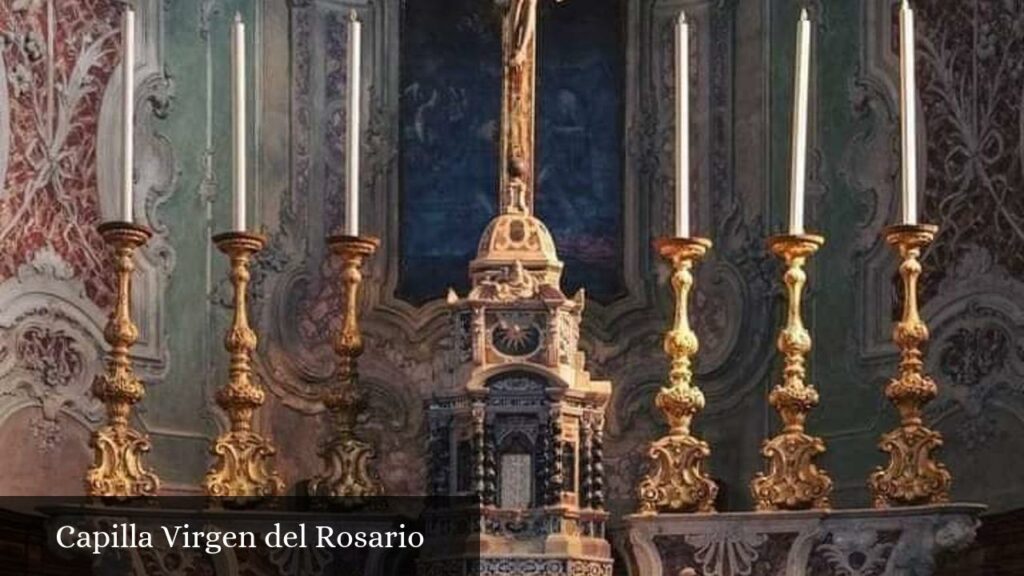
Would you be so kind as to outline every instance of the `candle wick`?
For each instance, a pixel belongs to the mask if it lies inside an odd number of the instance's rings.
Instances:
[[[236,11],[234,18],[235,23],[241,23],[242,21],[241,13]]]
[[[358,15],[355,9],[351,9],[349,12],[348,16],[348,20],[351,22],[359,22]]]
[[[807,21],[809,20],[807,8],[803,8],[801,11],[801,21]]]
[[[678,24],[682,25],[686,23],[686,16],[685,11],[680,11],[678,18]]]

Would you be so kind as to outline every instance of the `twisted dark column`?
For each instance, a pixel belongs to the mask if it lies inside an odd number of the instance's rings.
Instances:
[[[482,500],[485,505],[496,505],[496,452],[494,428],[493,422],[486,422],[484,426],[483,471],[483,487]]]
[[[597,510],[603,510],[605,506],[604,483],[603,456],[603,427],[604,421],[603,416],[597,415],[593,422],[592,442],[590,455],[591,482],[589,501],[590,507]]]

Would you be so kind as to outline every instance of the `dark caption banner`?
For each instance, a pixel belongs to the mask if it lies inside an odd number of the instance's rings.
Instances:
[[[64,576],[68,575],[177,574],[198,575],[391,576],[441,573],[474,565],[474,556],[479,557],[473,534],[479,529],[480,509],[469,499],[432,499],[417,497],[385,497],[354,500],[332,500],[320,498],[275,498],[249,502],[195,497],[162,497],[120,502],[67,497],[0,497],[0,574]]]

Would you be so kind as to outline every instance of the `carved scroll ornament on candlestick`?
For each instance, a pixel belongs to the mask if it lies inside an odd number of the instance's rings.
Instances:
[[[331,421],[331,428],[328,439],[320,448],[323,470],[310,481],[308,488],[310,494],[336,499],[359,499],[383,494],[383,486],[373,466],[375,451],[372,445],[358,437],[356,430],[357,417],[365,407],[365,397],[358,383],[357,360],[363,351],[363,341],[358,322],[358,293],[362,280],[361,268],[364,261],[375,252],[379,242],[375,237],[337,235],[327,239],[332,252],[340,256],[342,263],[343,302],[341,328],[334,342],[334,348],[339,360],[334,384],[322,396]]]
[[[91,434],[90,445],[94,453],[94,460],[86,475],[86,493],[91,496],[122,499],[156,495],[160,485],[159,478],[143,465],[142,456],[152,448],[147,435],[131,427],[130,422],[132,407],[142,399],[145,393],[144,385],[134,372],[128,352],[138,339],[138,330],[131,317],[131,287],[135,251],[146,244],[152,233],[145,227],[127,222],[107,222],[99,226],[99,232],[107,244],[113,248],[117,287],[115,304],[104,331],[104,337],[110,348],[105,371],[96,377],[92,385],[93,394],[105,405],[108,422]]]
[[[944,466],[933,459],[932,452],[943,444],[941,435],[922,424],[922,408],[937,395],[937,384],[924,372],[923,351],[929,337],[928,328],[918,313],[917,282],[922,270],[919,258],[921,250],[934,239],[937,227],[930,225],[905,225],[890,226],[886,231],[886,241],[897,250],[902,260],[899,270],[904,293],[902,319],[894,325],[893,338],[901,353],[897,376],[887,384],[885,394],[900,412],[900,426],[881,437],[879,448],[890,455],[888,466],[873,473],[869,481],[875,506],[880,508],[896,505],[934,504],[948,501],[952,476]]]
[[[653,462],[651,471],[642,479],[637,488],[641,513],[674,512],[712,512],[719,487],[706,475],[703,462],[711,455],[708,444],[692,435],[690,429],[692,418],[704,408],[705,398],[700,389],[693,385],[692,358],[700,348],[697,336],[690,326],[688,316],[688,298],[694,281],[692,271],[694,263],[704,255],[711,245],[709,240],[701,238],[661,238],[655,244],[656,250],[674,267],[671,282],[675,298],[675,312],[673,325],[664,338],[664,348],[671,361],[669,384],[660,390],[656,398],[656,405],[663,413],[670,427],[669,434],[652,443],[648,453]]]
[[[220,250],[228,256],[230,261],[230,277],[234,292],[234,309],[232,325],[225,334],[224,345],[230,356],[229,382],[215,394],[217,403],[230,419],[230,429],[219,436],[209,448],[215,459],[205,478],[204,489],[209,496],[236,498],[256,498],[279,495],[284,492],[284,483],[274,468],[273,461],[276,450],[270,440],[253,431],[253,420],[256,410],[264,403],[265,393],[253,373],[251,356],[258,344],[257,334],[249,326],[247,306],[247,290],[250,277],[249,264],[252,256],[263,248],[266,240],[261,236],[243,232],[230,232],[215,236],[214,240]]]
[[[818,391],[806,383],[806,356],[812,348],[811,335],[803,324],[801,313],[802,292],[806,282],[805,263],[824,243],[824,237],[807,234],[774,236],[769,242],[771,250],[785,262],[784,280],[787,291],[788,311],[786,324],[780,332],[777,345],[784,359],[783,382],[772,390],[768,401],[779,413],[784,425],[783,431],[763,444],[762,453],[768,463],[768,471],[757,475],[750,484],[757,511],[810,509],[826,509],[830,507],[829,498],[833,484],[827,474],[815,465],[814,459],[825,451],[824,442],[819,438],[805,434],[804,425],[808,413],[819,401]]]

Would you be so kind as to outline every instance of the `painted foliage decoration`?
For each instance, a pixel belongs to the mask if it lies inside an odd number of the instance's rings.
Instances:
[[[69,263],[83,282],[87,296],[101,307],[111,302],[113,278],[103,272],[106,251],[94,225],[100,220],[96,168],[96,147],[99,112],[105,86],[119,58],[119,35],[117,27],[121,3],[105,0],[16,0],[0,3],[0,120],[0,177],[3,184],[0,207],[0,280],[8,278],[44,248],[50,247]]]
[[[1024,196],[1019,192],[1024,184],[1024,144],[1022,126],[1021,92],[1024,85],[1024,7],[1020,3],[991,0],[972,2],[946,2],[936,0],[918,3],[921,25],[918,35],[923,114],[927,124],[928,158],[924,208],[928,218],[941,226],[934,248],[926,255],[925,266],[934,272],[924,285],[930,294],[947,274],[955,275],[977,245],[989,250],[997,264],[1018,278],[1024,274]]]
[[[924,298],[934,309],[934,343],[929,360],[940,382],[940,395],[931,411],[946,435],[950,467],[956,477],[986,461],[992,462],[1019,437],[1021,392],[1020,375],[1024,369],[1020,295],[1024,289],[1024,197],[1024,110],[1020,101],[1024,85],[1024,5],[996,0],[966,2],[919,1],[918,61],[928,148],[924,207],[927,220],[941,225],[934,246],[925,256]],[[1019,473],[1018,467],[1002,467],[990,474],[986,487],[964,482],[958,492],[977,498],[1004,492],[1005,479]],[[1016,493],[1005,500],[1020,501]]]

